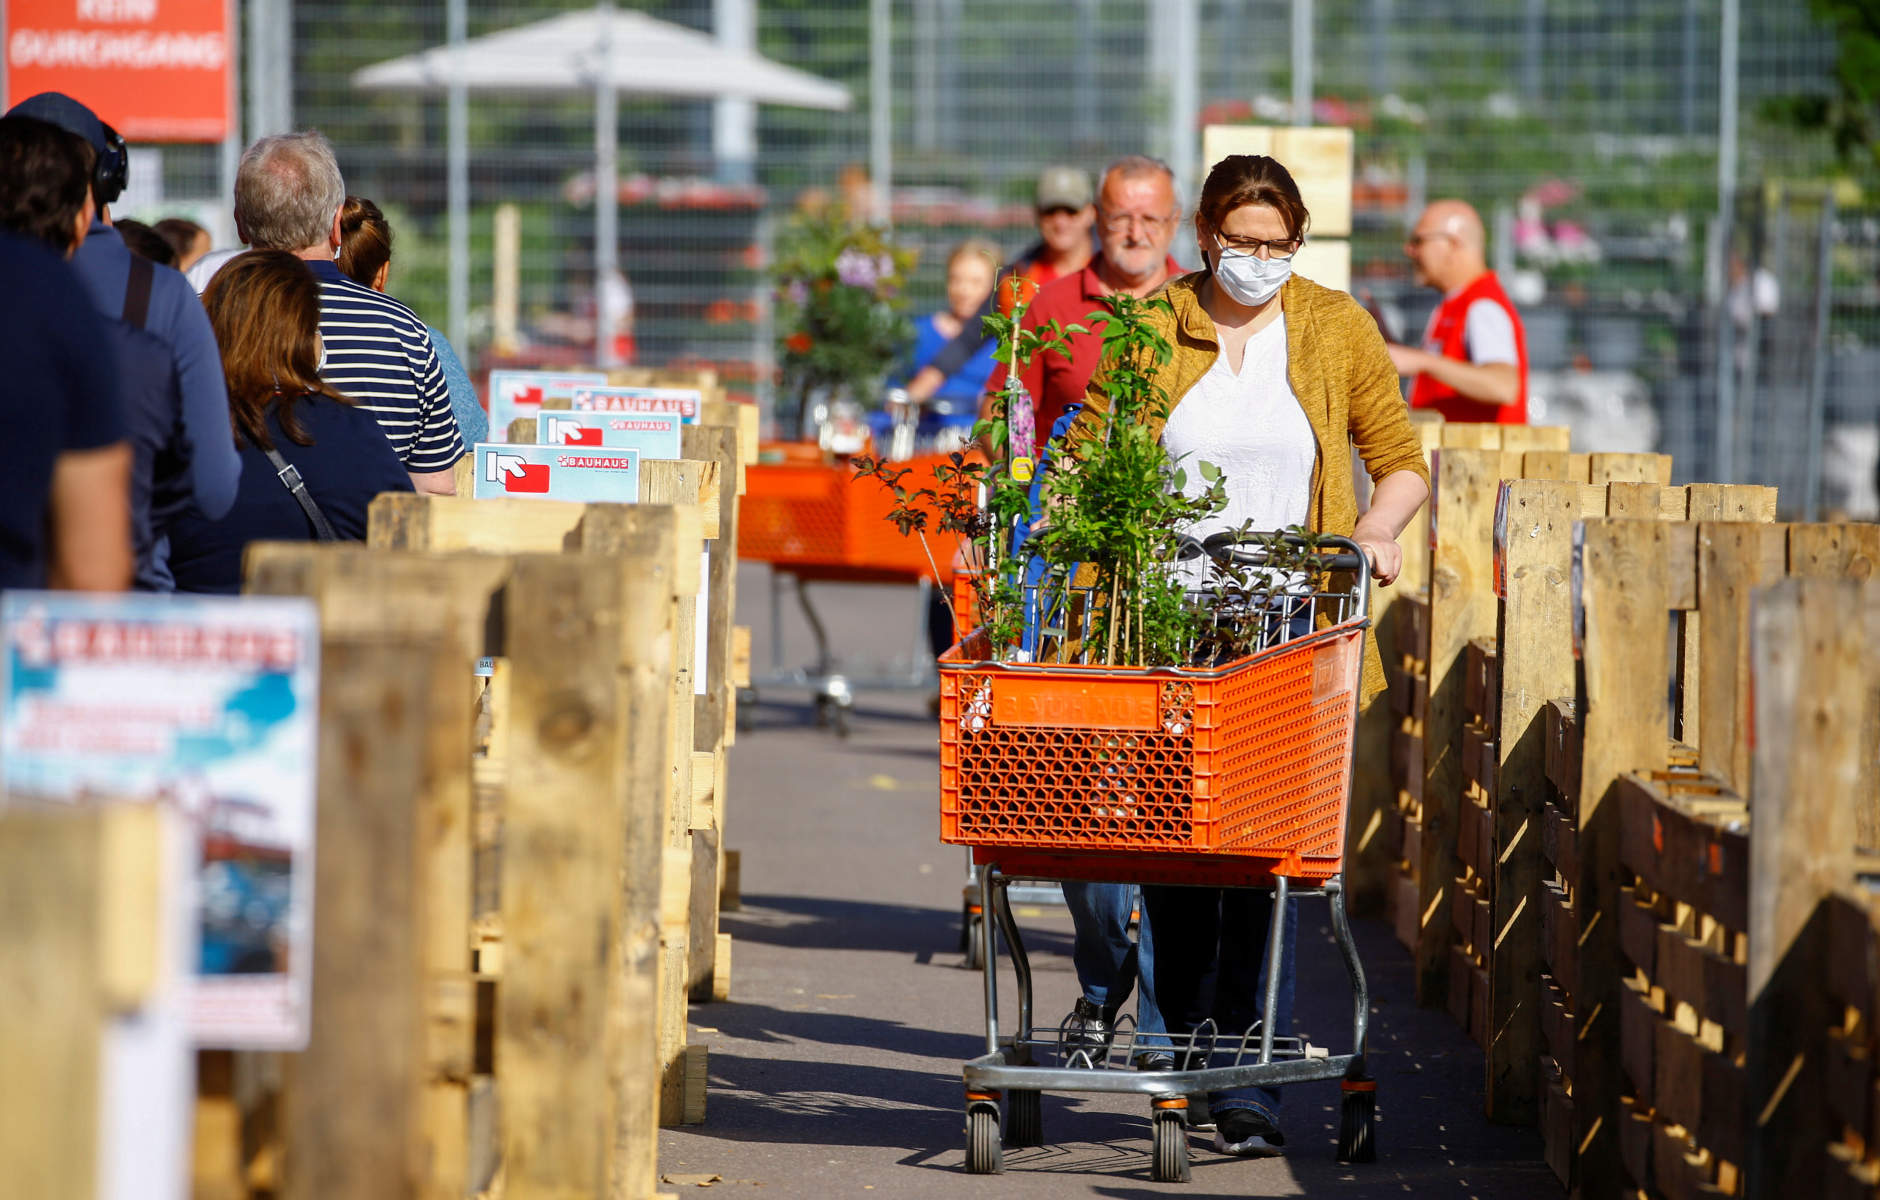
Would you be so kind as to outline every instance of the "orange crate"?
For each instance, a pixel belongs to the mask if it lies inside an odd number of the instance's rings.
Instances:
[[[979,626],[979,616],[974,586],[975,572],[961,570],[954,575],[952,586],[952,600],[958,635],[962,637]]]
[[[891,492],[875,480],[857,480],[847,462],[786,461],[751,465],[747,469],[747,487],[739,509],[739,557],[813,572],[864,578],[929,578],[950,579],[957,538],[949,533],[903,534],[887,517],[895,502]],[[932,486],[932,466],[948,460],[935,454],[896,465],[913,468],[906,482],[911,487]],[[938,514],[929,514],[930,526],[938,523]]]
[[[1342,868],[1364,624],[1342,624],[1216,669],[1128,669],[973,662],[957,646],[941,659],[941,838],[974,847],[978,861],[998,861],[1009,873],[1181,883],[1262,881],[1276,874],[1307,883],[1323,882]]]

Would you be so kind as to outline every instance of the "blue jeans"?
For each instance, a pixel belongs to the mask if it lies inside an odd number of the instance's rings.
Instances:
[[[1068,881],[1060,885],[1074,925],[1073,961],[1084,999],[1113,1015],[1126,1003],[1137,980],[1153,977],[1154,943],[1147,911],[1142,911],[1137,941],[1131,942],[1127,925],[1134,905],[1133,885]],[[1141,1034],[1163,1034],[1167,1030],[1148,987],[1141,988],[1137,1025]],[[1152,1040],[1138,1036],[1138,1044]]]
[[[1219,1032],[1218,1046],[1238,1048],[1241,1035],[1263,1016],[1266,956],[1274,899],[1270,891],[1145,885],[1142,890],[1145,926],[1152,921],[1160,931],[1161,954],[1153,972],[1144,974],[1144,1008],[1152,1003],[1179,1031],[1192,1032],[1212,1017]],[[1274,1033],[1277,1038],[1290,1035],[1295,983],[1297,904],[1289,898],[1284,915]],[[1276,1123],[1280,1107],[1280,1090],[1272,1087],[1248,1087],[1212,1092],[1209,1105],[1215,1112],[1238,1108],[1254,1109]],[[1257,1036],[1250,1041],[1250,1051],[1257,1051]]]

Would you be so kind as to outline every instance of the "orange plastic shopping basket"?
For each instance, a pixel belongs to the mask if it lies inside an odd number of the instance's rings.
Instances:
[[[758,463],[747,468],[746,491],[739,508],[739,556],[819,577],[864,580],[951,579],[957,537],[932,531],[938,515],[930,512],[928,533],[903,536],[888,516],[895,503],[892,492],[876,480],[856,478],[848,462],[797,459]],[[931,455],[894,464],[896,468],[910,468],[909,487],[934,487],[933,466],[949,462],[948,455]],[[764,455],[782,457],[785,444],[761,447]]]
[[[940,659],[941,839],[974,847],[976,861],[997,861],[1007,875],[1044,878],[1114,878],[1142,882],[1259,885],[1279,873],[1298,883],[1318,884],[1341,871],[1367,619],[1361,600],[1348,606],[1347,619],[1220,667],[1135,669],[987,661],[983,634],[968,639]]]

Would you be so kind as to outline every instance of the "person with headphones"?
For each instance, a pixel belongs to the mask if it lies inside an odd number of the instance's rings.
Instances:
[[[116,357],[125,417],[133,446],[132,532],[136,561],[135,585],[139,590],[173,591],[167,564],[167,531],[182,514],[192,510],[213,521],[226,514],[235,500],[241,465],[231,434],[229,405],[220,354],[210,322],[195,292],[180,273],[134,255],[112,226],[108,207],[126,187],[129,162],[125,140],[82,103],[60,92],[44,92],[19,102],[6,115],[37,119],[76,136],[89,160],[94,218],[71,262],[93,304],[104,318]]]

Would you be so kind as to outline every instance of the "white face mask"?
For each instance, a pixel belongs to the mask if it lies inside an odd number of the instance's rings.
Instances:
[[[1244,306],[1256,307],[1271,299],[1292,274],[1292,257],[1261,259],[1252,254],[1222,248],[1217,251],[1218,257],[1213,274],[1216,282],[1228,296]]]

